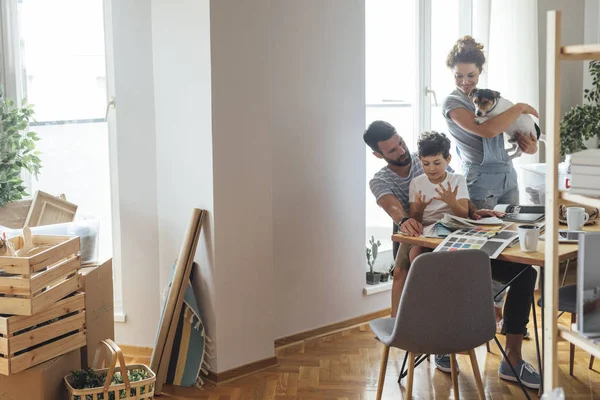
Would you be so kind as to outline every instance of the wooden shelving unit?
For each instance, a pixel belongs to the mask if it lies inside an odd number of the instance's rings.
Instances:
[[[600,44],[593,44],[561,46],[561,11],[549,11],[547,17],[547,48],[546,119],[547,149],[546,162],[549,167],[546,174],[546,227],[544,293],[544,368],[543,372],[544,392],[549,394],[558,384],[557,340],[561,338],[600,358],[600,346],[575,332],[557,325],[558,307],[559,268],[558,247],[558,206],[561,201],[565,201],[600,208],[600,199],[563,192],[559,193],[558,186],[558,165],[560,158],[560,64],[561,60],[600,60]]]

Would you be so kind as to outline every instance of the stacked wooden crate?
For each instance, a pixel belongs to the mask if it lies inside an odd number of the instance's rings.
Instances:
[[[81,287],[81,277],[78,272],[81,266],[79,237],[34,235],[30,238],[37,251],[19,256],[0,256],[0,375],[11,375],[86,345],[84,293],[78,292]],[[9,239],[16,251],[24,247],[23,235]]]

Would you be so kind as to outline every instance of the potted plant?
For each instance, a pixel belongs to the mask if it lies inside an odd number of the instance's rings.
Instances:
[[[380,272],[374,272],[373,268],[378,254],[378,249],[380,245],[381,247],[381,243],[378,239],[376,243],[373,235],[369,240],[370,248],[368,245],[366,248],[366,254],[367,262],[370,268],[370,271],[366,273],[366,278],[367,284],[374,285],[380,283]]]
[[[382,270],[383,271],[379,271],[380,277],[380,282],[387,282],[389,280],[390,274],[388,271]]]
[[[585,149],[584,141],[596,137],[600,138],[600,61],[596,60],[589,63],[589,70],[593,80],[592,85],[592,89],[584,89],[584,97],[589,103],[573,107],[562,119],[560,125],[560,146],[561,156],[566,156]]]
[[[41,165],[41,161],[39,157],[39,151],[35,151],[35,143],[39,138],[36,133],[27,130],[34,113],[33,106],[27,103],[26,98],[22,101],[20,106],[15,106],[13,101],[4,99],[4,90],[0,87],[0,207],[9,202],[19,200],[28,195],[21,176],[22,170],[27,170],[37,178]]]

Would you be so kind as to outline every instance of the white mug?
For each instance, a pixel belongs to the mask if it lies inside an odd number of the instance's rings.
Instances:
[[[535,225],[519,225],[518,228],[519,240],[521,251],[526,252],[536,252],[538,244],[540,230],[539,226]]]
[[[580,230],[583,226],[589,219],[589,214],[586,213],[584,207],[568,207],[566,211],[567,223],[569,230]]]

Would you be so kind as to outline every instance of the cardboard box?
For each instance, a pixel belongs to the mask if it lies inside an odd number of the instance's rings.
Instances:
[[[68,375],[74,370],[80,369],[81,353],[80,348],[31,368],[10,376],[4,376],[0,375],[0,400],[63,400],[68,398],[68,394],[64,382],[64,377]]]
[[[81,351],[81,363],[83,367],[91,367],[96,350],[102,340],[109,339],[114,339],[114,311],[113,288],[112,259],[110,259],[97,266],[83,268],[79,271],[82,276],[82,286],[85,293],[87,344]]]

